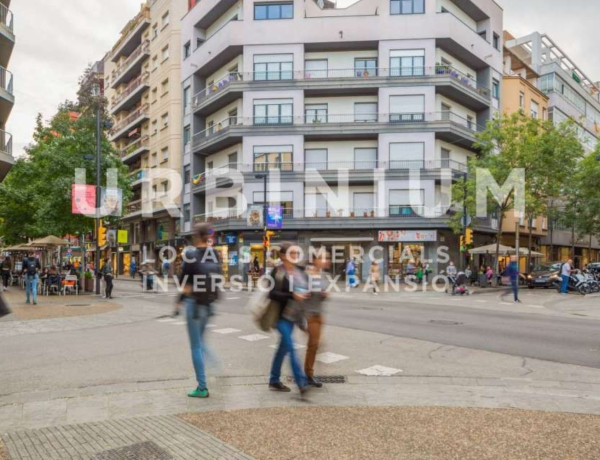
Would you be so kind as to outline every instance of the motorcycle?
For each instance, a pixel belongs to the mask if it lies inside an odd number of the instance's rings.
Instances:
[[[574,291],[584,295],[592,293],[592,287],[588,280],[582,274],[578,273],[574,273],[569,276],[568,289],[570,291]],[[559,280],[557,283],[557,291],[560,292],[562,283]]]

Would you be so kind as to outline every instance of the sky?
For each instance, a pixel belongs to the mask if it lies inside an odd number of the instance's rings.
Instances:
[[[14,155],[19,156],[31,140],[37,114],[42,113],[44,119],[49,119],[55,112],[58,105],[66,99],[75,99],[79,78],[88,64],[102,58],[117,40],[121,29],[139,11],[141,0],[15,0],[10,4],[15,17],[16,44],[9,66],[14,75],[14,83],[16,102],[7,125],[7,130],[13,134]],[[600,0],[496,0],[504,8],[504,27],[516,36],[521,36],[537,30],[548,34],[593,81],[600,81],[600,53],[597,48],[597,32],[600,16]]]

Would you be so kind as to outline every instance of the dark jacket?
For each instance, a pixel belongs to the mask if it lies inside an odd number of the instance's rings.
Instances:
[[[186,252],[186,259],[195,262],[187,262],[184,260],[180,277],[180,283],[192,286],[193,292],[188,297],[195,299],[198,304],[208,305],[218,299],[218,290],[216,286],[215,279],[221,277],[221,263],[218,256],[218,252],[211,247],[201,248],[191,249]],[[198,289],[194,288],[197,283]],[[194,283],[197,278],[198,282]]]
[[[279,317],[281,317],[283,312],[289,301],[293,299],[293,293],[290,288],[289,279],[285,270],[281,265],[272,271],[270,276],[274,279],[274,286],[269,293],[269,298],[278,302],[280,309]]]
[[[23,260],[23,271],[28,275],[32,276],[38,273],[41,268],[40,260],[35,257],[29,257]]]

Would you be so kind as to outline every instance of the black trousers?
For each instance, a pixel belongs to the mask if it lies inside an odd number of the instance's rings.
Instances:
[[[9,287],[10,272],[2,272],[2,276],[3,286],[5,287]]]
[[[111,275],[105,275],[104,277],[106,285],[106,297],[108,298],[112,296],[113,284],[113,276]]]

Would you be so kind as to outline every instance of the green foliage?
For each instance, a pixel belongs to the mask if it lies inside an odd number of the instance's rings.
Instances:
[[[45,125],[40,114],[38,115],[32,144],[26,148],[26,156],[18,160],[0,187],[0,233],[8,244],[21,242],[29,237],[33,238],[53,234],[60,236],[84,231],[89,233],[94,225],[94,219],[71,213],[71,187],[75,180],[75,168],[86,168],[86,183],[95,184],[96,172],[95,154],[96,144],[96,127],[95,114],[89,108],[68,100],[59,106],[57,114]],[[102,137],[101,173],[104,186],[106,169],[117,168],[119,185],[123,190],[125,204],[130,195],[130,189],[127,177],[127,168],[122,164],[116,151],[103,132]],[[70,116],[71,111],[82,115],[76,120]],[[94,160],[86,162],[85,155],[92,155]]]

